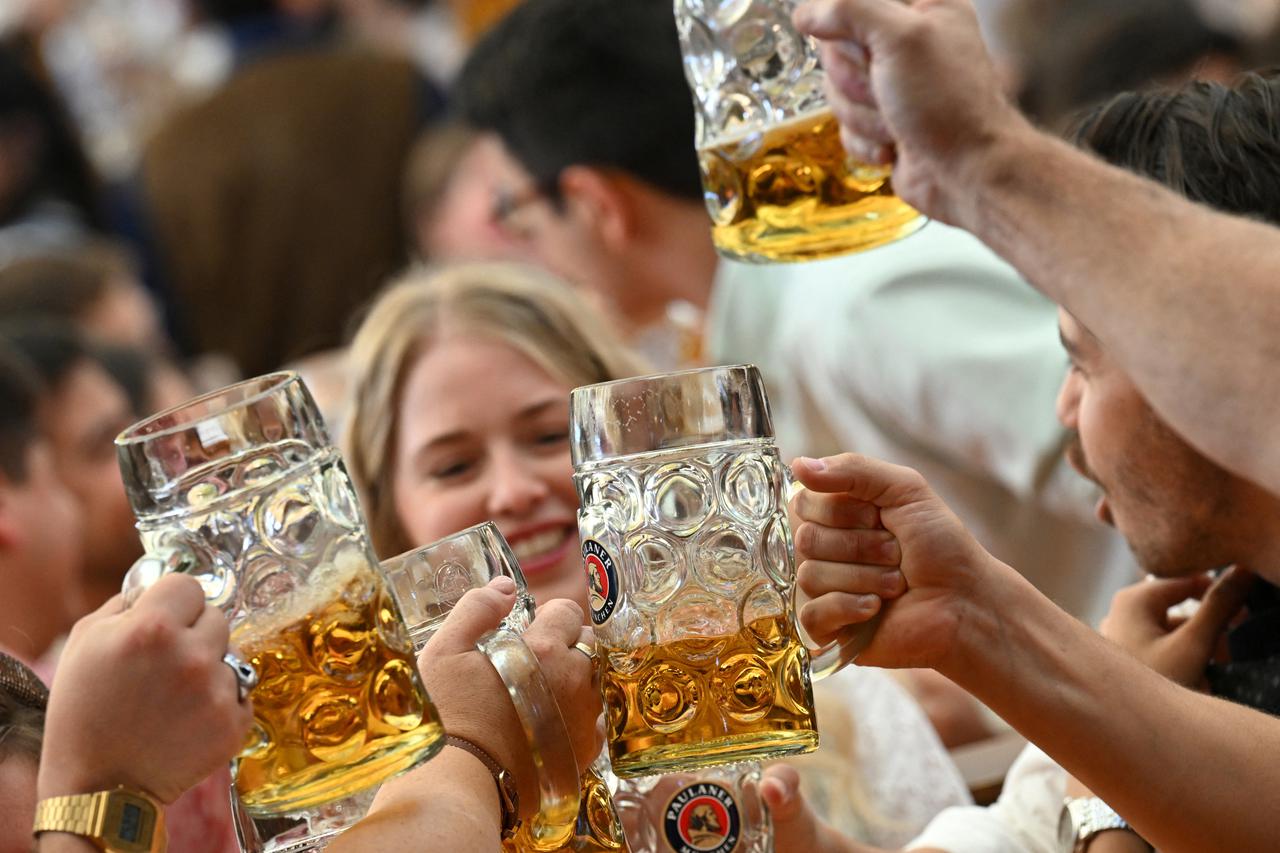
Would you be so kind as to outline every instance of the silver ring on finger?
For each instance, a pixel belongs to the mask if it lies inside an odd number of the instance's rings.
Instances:
[[[249,663],[242,660],[228,651],[223,657],[223,662],[231,669],[237,680],[238,699],[242,704],[251,691],[258,683],[258,675],[254,667]]]
[[[574,643],[573,648],[577,650],[587,657],[588,661],[594,666],[597,659],[597,655],[595,647],[583,642],[579,641]]]

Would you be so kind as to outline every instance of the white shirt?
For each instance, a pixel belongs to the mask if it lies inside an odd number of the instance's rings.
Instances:
[[[869,252],[814,263],[755,266],[722,261],[707,321],[709,349],[712,363],[753,362],[761,368],[769,395],[782,454],[819,456],[851,450],[912,467],[921,472],[988,550],[1023,573],[1060,606],[1093,625],[1106,613],[1112,593],[1137,578],[1136,567],[1122,539],[1093,518],[1096,489],[1068,468],[1062,454],[1068,434],[1056,421],[1055,399],[1068,362],[1058,340],[1056,307],[1029,287],[1016,272],[966,232],[933,222],[911,237]]]

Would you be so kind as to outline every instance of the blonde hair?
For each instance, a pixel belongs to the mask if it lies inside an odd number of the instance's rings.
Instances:
[[[412,365],[444,331],[477,334],[509,344],[569,387],[618,379],[644,372],[640,360],[618,343],[621,337],[610,321],[564,283],[536,269],[512,263],[467,263],[431,270],[414,270],[392,283],[371,308],[355,336],[350,352],[352,397],[345,431],[347,461],[361,494],[375,549],[384,558],[411,548],[394,507],[393,490],[396,429],[404,379]]]

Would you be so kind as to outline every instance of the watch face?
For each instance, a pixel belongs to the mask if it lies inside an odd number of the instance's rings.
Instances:
[[[113,792],[108,803],[106,819],[103,824],[103,839],[108,850],[114,853],[150,853],[156,826],[156,808],[147,800],[123,791]]]

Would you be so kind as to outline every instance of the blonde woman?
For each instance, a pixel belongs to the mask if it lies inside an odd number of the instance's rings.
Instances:
[[[643,365],[618,343],[621,339],[609,321],[561,282],[523,266],[489,263],[412,273],[391,286],[372,307],[351,348],[353,397],[346,432],[350,470],[363,492],[364,506],[377,551],[384,558],[485,520],[493,520],[514,548],[537,602],[567,597],[586,605],[569,446],[569,391],[579,385],[612,380],[644,372]],[[859,839],[892,846],[911,838],[942,807],[968,801],[966,790],[919,708],[892,679],[877,670],[850,668],[820,685],[817,698],[825,748],[799,764],[813,801],[829,820]]]

